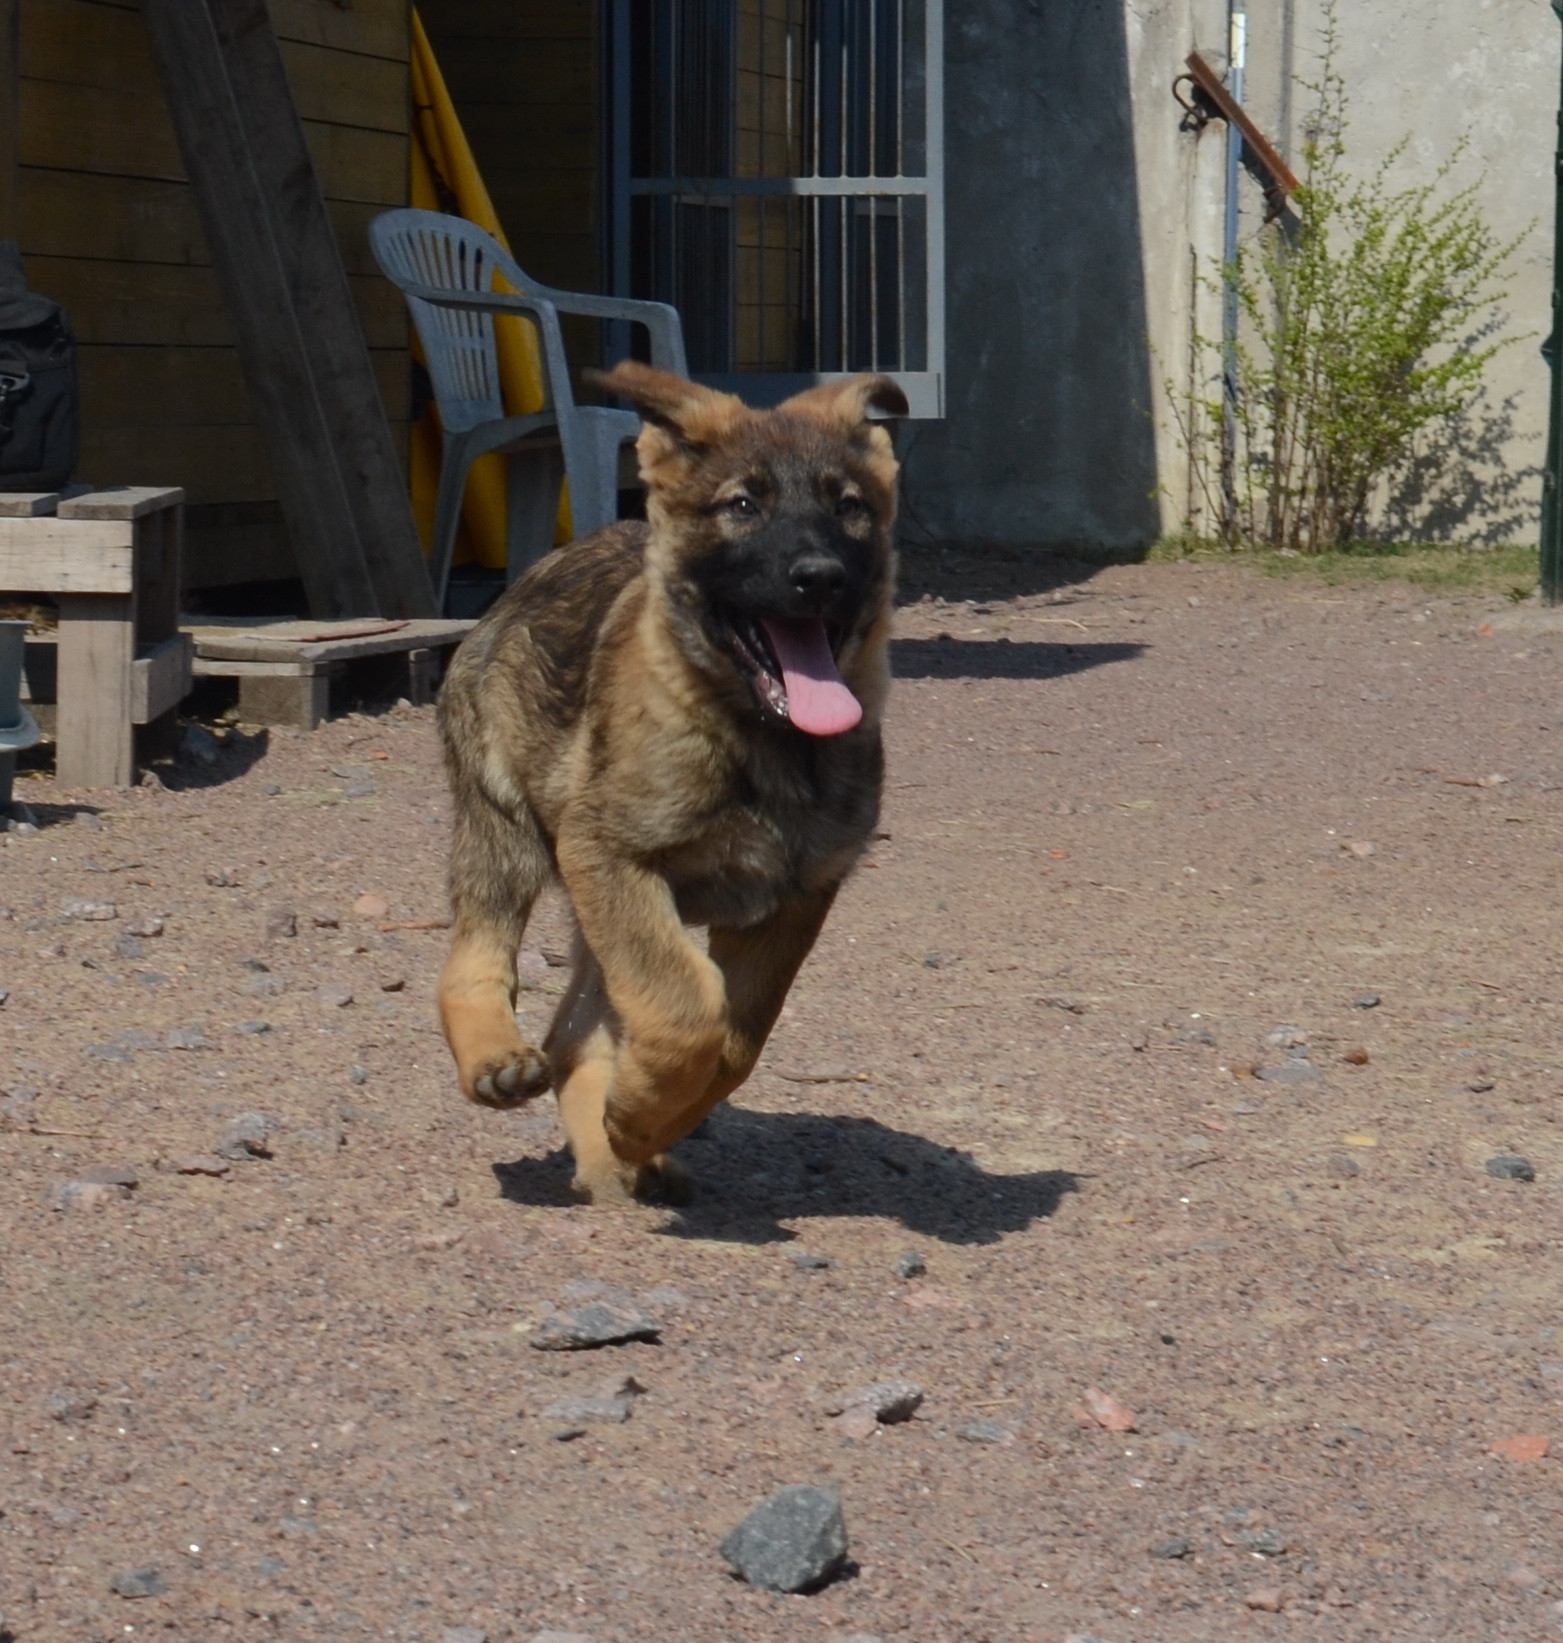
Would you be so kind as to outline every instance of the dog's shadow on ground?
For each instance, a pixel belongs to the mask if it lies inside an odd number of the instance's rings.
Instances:
[[[1146,647],[1135,643],[1080,643],[937,638],[933,639],[897,639],[890,642],[892,675],[904,679],[988,679],[1041,680],[1059,677],[1112,663],[1135,660]]]
[[[861,1216],[896,1220],[909,1231],[954,1244],[984,1245],[1053,1215],[1065,1194],[1078,1190],[1079,1178],[1067,1171],[990,1175],[967,1154],[862,1117],[764,1112],[723,1105],[675,1151],[696,1179],[695,1197],[666,1228],[668,1235],[759,1243],[793,1240],[798,1234],[780,1223],[811,1217]],[[546,1156],[493,1165],[504,1198],[535,1206],[569,1204],[570,1157],[562,1147]]]

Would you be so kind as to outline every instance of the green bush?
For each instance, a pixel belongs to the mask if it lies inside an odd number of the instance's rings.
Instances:
[[[1498,242],[1478,206],[1480,183],[1446,193],[1459,148],[1426,184],[1397,189],[1390,179],[1407,146],[1403,140],[1361,181],[1346,166],[1347,95],[1337,64],[1337,24],[1333,5],[1326,11],[1317,109],[1308,123],[1296,208],[1241,248],[1222,278],[1241,315],[1232,363],[1237,392],[1206,397],[1169,388],[1178,428],[1205,506],[1229,547],[1262,546],[1312,553],[1345,546],[1369,533],[1372,506],[1418,458],[1419,443],[1453,428],[1481,398],[1486,365],[1513,337],[1498,338],[1503,275],[1519,241]],[[1199,336],[1196,349],[1222,351],[1219,340]]]

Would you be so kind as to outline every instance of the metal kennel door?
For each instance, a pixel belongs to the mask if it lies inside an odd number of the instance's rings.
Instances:
[[[681,312],[692,370],[698,378],[768,405],[815,383],[870,370],[892,375],[906,391],[913,418],[942,416],[944,359],[943,0],[608,0],[609,261],[615,293],[671,301]]]

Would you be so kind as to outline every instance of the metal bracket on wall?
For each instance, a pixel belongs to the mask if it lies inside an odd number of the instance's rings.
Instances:
[[[1186,58],[1187,71],[1172,82],[1172,95],[1185,111],[1180,128],[1198,133],[1213,119],[1223,119],[1243,136],[1244,160],[1261,185],[1266,199],[1266,223],[1278,219],[1286,210],[1289,197],[1296,192],[1300,184],[1284,160],[1241,105],[1231,95],[1217,73],[1196,50]],[[1187,96],[1179,89],[1185,85],[1190,88]]]

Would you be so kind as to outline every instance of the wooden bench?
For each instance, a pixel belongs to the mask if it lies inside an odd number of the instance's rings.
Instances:
[[[135,726],[155,727],[170,741],[175,709],[191,687],[193,646],[178,627],[184,492],[178,488],[122,487],[82,493],[0,493],[0,591],[53,596],[59,611],[55,736],[58,783],[67,790],[130,785],[135,774]]]
[[[431,701],[439,653],[454,648],[476,624],[473,620],[427,619],[320,622],[262,619],[228,623],[187,618],[185,628],[195,647],[193,667],[196,676],[238,679],[240,719],[248,723],[290,725],[308,731],[328,714],[330,682],[351,664],[372,658],[405,658],[405,678],[397,684],[416,706]]]

